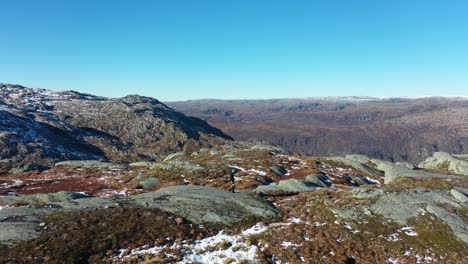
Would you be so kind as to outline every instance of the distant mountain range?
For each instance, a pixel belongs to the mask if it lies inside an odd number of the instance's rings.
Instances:
[[[47,165],[60,160],[79,159],[99,159],[129,162],[143,160],[154,160],[176,151],[196,149],[216,145],[232,138],[198,118],[185,116],[153,98],[134,95],[114,99],[78,93],[73,91],[55,92],[49,90],[28,88],[18,85],[0,84],[0,173],[5,172],[14,167],[32,163]]]
[[[327,97],[323,98],[252,100],[195,100],[166,103],[177,111],[203,119],[239,140],[254,138],[265,140],[283,147],[292,152],[309,155],[340,155],[352,153],[358,153],[387,160],[418,162],[438,151],[444,151],[452,153],[468,153],[468,97],[383,98],[363,97]]]

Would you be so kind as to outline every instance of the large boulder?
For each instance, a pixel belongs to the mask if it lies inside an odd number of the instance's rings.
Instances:
[[[321,173],[316,173],[318,174],[314,174],[308,175],[305,179],[305,181],[317,187],[327,188],[332,186],[332,184],[329,177]]]
[[[278,210],[260,198],[246,192],[233,193],[209,187],[199,186],[171,186],[154,192],[142,194],[132,197],[132,201],[133,205],[145,207],[156,208],[176,214],[186,218],[196,223],[210,223],[226,225],[230,226],[240,222],[255,218],[265,220],[276,218],[279,214]]]
[[[460,179],[463,177],[462,176],[433,173],[426,172],[421,170],[412,170],[402,167],[395,165],[394,166],[390,165],[386,165],[386,167],[381,169],[385,172],[385,176],[384,183],[386,184],[390,183],[394,181],[398,178],[400,177],[404,177],[422,179],[434,178],[447,179]]]
[[[277,183],[271,183],[267,185],[262,185],[257,187],[254,192],[258,194],[271,195],[288,195],[297,194],[302,192],[306,192],[312,190],[316,188],[314,185],[306,181],[295,179],[289,179],[287,180],[282,180]]]
[[[282,167],[283,166],[276,165],[275,166],[271,166],[270,169],[273,172],[277,175],[280,176],[285,176],[283,175],[287,174],[287,170]]]
[[[188,161],[178,160],[169,160],[169,161],[159,164],[155,166],[158,167],[164,170],[171,170],[180,169],[190,171],[198,171],[206,169],[202,166]]]
[[[443,152],[437,152],[433,154],[433,156],[428,158],[417,166],[421,168],[428,169],[446,169],[456,174],[468,176],[468,161],[458,159],[451,155],[447,153]]]

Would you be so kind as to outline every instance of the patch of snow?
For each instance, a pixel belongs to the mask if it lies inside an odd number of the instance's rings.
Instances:
[[[397,264],[400,262],[397,260],[399,259],[390,257],[387,259],[388,263]]]
[[[266,172],[259,170],[255,169],[251,169],[247,171],[252,172],[262,176],[266,176]]]
[[[403,231],[406,235],[411,236],[416,236],[418,235],[417,232],[414,231],[412,227],[409,227],[408,226],[401,228],[400,232],[401,231]]]
[[[299,247],[303,245],[296,244],[288,241],[283,241],[281,244],[281,246],[285,249],[291,247]]]
[[[371,178],[367,177],[364,178],[369,182],[376,184],[380,184],[380,182]]]

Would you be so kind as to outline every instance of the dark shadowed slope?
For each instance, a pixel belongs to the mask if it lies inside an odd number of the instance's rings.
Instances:
[[[281,99],[273,100],[201,100],[167,103],[171,107],[188,115],[193,115],[208,121],[212,125],[216,126],[237,139],[259,138],[302,154],[325,155],[336,155],[354,153],[359,153],[394,161],[405,160],[416,162],[429,156],[436,151],[444,151],[452,153],[468,153],[468,100],[464,98],[443,98],[437,97],[429,98],[407,99],[402,98],[382,99],[363,97],[340,98]]]

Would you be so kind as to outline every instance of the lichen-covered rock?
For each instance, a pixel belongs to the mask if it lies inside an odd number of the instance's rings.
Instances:
[[[67,160],[69,161],[64,161],[56,163],[55,166],[79,167],[86,168],[125,168],[125,166],[120,164],[115,164],[107,162],[103,162],[96,160]]]
[[[188,161],[176,160],[168,160],[170,161],[164,163],[158,164],[155,166],[165,170],[171,170],[178,169],[190,171],[198,171],[206,169],[202,166]]]
[[[296,179],[290,179],[286,180],[282,180],[277,183],[271,183],[267,185],[262,185],[257,187],[254,191],[255,193],[269,195],[286,195],[297,194],[302,192],[306,192],[312,190],[316,188],[315,186],[307,181],[304,181]]]
[[[412,170],[402,167],[394,165],[386,165],[383,169],[381,165],[381,167],[385,173],[385,178],[384,180],[385,184],[391,183],[399,177],[404,177],[422,179],[434,178],[447,179],[460,179],[464,176],[450,175],[434,173],[431,173],[419,170]]]
[[[347,166],[349,166],[366,174],[375,177],[380,177],[380,172],[377,170],[359,162],[355,160],[351,160],[346,158],[340,157],[329,157],[324,159],[327,160],[338,163],[341,163]]]
[[[157,190],[159,191],[138,195],[132,198],[133,204],[139,206],[158,208],[186,218],[196,223],[213,223],[227,225],[232,225],[246,220],[250,218],[267,219],[271,219],[276,217],[280,214],[274,207],[259,198],[252,195],[246,192],[233,193],[209,187],[199,186],[173,186]]]
[[[468,161],[458,159],[447,153],[443,152],[435,152],[432,157],[428,158],[424,161],[419,164],[418,167],[426,169],[446,169],[456,174],[468,176]]]
[[[139,183],[143,189],[150,189],[155,187],[160,181],[158,178],[154,177],[150,177],[144,180],[140,181],[140,183]]]

